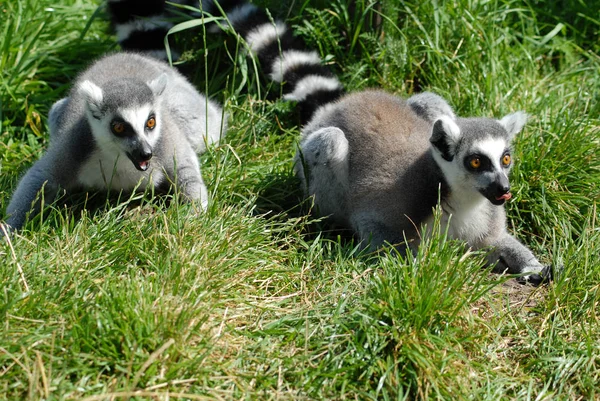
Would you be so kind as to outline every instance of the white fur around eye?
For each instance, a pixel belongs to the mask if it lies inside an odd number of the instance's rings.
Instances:
[[[488,138],[474,145],[474,153],[476,153],[487,156],[491,161],[495,169],[501,170],[501,160],[508,146],[505,140],[493,138]]]
[[[147,136],[144,132],[148,118],[152,111],[157,112],[157,110],[153,110],[150,105],[145,105],[140,107],[124,109],[119,112],[123,119],[130,124],[139,135]],[[148,142],[151,146],[154,146],[158,140],[160,132],[160,118],[156,115],[156,124],[154,129],[149,133],[147,138]]]

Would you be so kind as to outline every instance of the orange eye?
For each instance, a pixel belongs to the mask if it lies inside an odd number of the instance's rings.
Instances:
[[[155,117],[151,117],[147,120],[146,127],[151,130],[156,126],[156,122]]]
[[[510,165],[511,161],[511,156],[509,154],[505,154],[502,159],[502,162],[504,166],[506,166]]]
[[[481,162],[480,158],[473,158],[472,160],[471,158],[470,164],[471,168],[476,169],[480,168],[481,166]]]
[[[114,133],[118,135],[124,133],[125,129],[125,124],[122,122],[114,121],[116,122],[113,122],[111,127],[113,132]]]

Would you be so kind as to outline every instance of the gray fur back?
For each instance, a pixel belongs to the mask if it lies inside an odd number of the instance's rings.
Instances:
[[[438,199],[438,183],[443,183],[443,176],[431,156],[429,138],[431,130],[431,124],[416,114],[406,101],[398,97],[383,92],[367,91],[346,96],[339,102],[325,106],[318,111],[313,120],[303,131],[303,141],[320,128],[334,126],[341,129],[348,141],[348,174],[349,190],[345,195],[348,199],[348,212],[352,215],[368,214],[370,220],[374,217],[369,211],[378,210],[376,221],[381,225],[373,231],[385,231],[388,224],[396,225],[401,229],[390,228],[386,231],[397,240],[402,240],[402,230],[413,232],[415,228],[411,220],[420,221],[430,214]],[[424,181],[432,183],[432,185],[420,185]]]

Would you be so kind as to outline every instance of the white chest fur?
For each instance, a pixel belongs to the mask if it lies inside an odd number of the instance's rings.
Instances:
[[[484,197],[477,196],[473,199],[456,199],[451,197],[442,203],[442,209],[441,226],[442,232],[447,229],[449,238],[466,241],[470,246],[475,246],[488,234],[492,217],[489,213],[489,207],[488,202]],[[433,221],[433,215],[427,219],[428,232],[430,232]]]
[[[143,191],[152,183],[157,186],[164,178],[162,171],[157,168],[153,168],[151,160],[150,167],[147,171],[140,171],[136,169],[131,161],[125,155],[112,154],[108,155],[98,150],[96,150],[83,165],[78,173],[77,180],[84,188],[99,190],[134,190]]]

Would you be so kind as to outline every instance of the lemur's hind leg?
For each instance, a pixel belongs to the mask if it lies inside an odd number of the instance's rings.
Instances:
[[[416,251],[419,241],[416,239],[412,241],[406,242],[404,232],[391,222],[382,221],[380,215],[371,208],[365,207],[358,210],[354,210],[350,218],[351,225],[358,235],[361,242],[361,247],[373,252],[386,244],[392,245],[400,254],[404,256],[409,252]]]
[[[300,148],[296,157],[296,174],[301,179],[306,195],[315,195],[315,203],[318,208],[318,214],[322,216],[329,216],[335,221],[345,224],[343,216],[347,216],[346,209],[348,186],[348,155],[349,143],[342,130],[336,127],[325,127],[307,135],[300,145]]]
[[[190,90],[184,87],[178,94],[177,98],[173,100],[171,117],[184,133],[193,148],[197,154],[201,154],[205,152],[208,146],[218,144],[225,135],[227,128],[227,117],[221,108],[216,103],[206,99],[200,94]]]

